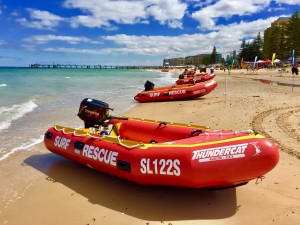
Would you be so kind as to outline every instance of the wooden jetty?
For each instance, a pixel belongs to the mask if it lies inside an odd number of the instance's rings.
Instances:
[[[85,69],[83,68],[90,69],[152,69],[154,68],[159,69],[162,67],[160,66],[120,66],[102,65],[88,65],[82,64],[84,65],[72,64],[40,64],[36,63],[34,64],[30,64],[29,67],[32,68],[55,68],[60,69],[58,68],[81,69]]]

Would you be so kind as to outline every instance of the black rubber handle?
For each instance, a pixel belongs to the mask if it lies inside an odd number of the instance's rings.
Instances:
[[[199,129],[197,129],[191,132],[191,137],[193,137],[195,133],[197,133],[201,134],[203,131]]]

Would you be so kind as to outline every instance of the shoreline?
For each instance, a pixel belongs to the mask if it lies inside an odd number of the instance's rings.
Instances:
[[[281,77],[276,71],[254,75],[241,74],[242,71],[232,71],[227,81],[227,98],[225,98],[225,76],[227,72],[216,70],[219,86],[209,94],[197,99],[180,101],[145,103],[138,104],[123,115],[172,122],[206,125],[213,129],[252,130],[269,136],[280,148],[280,160],[277,166],[261,180],[254,180],[243,186],[224,190],[209,190],[169,187],[143,186],[105,174],[94,171],[48,152],[42,143],[34,146],[31,151],[14,153],[14,159],[0,164],[0,176],[2,181],[0,187],[1,195],[6,191],[11,191],[2,198],[1,209],[1,223],[14,225],[23,224],[153,224],[245,224],[253,224],[253,217],[256,224],[282,224],[297,225],[300,219],[300,201],[299,197],[300,185],[300,162],[297,156],[300,137],[300,106],[299,102],[300,88],[296,86],[292,92],[291,87],[283,85],[277,85],[271,82],[267,84],[249,78],[255,77],[273,79],[280,79],[290,83],[291,73]],[[9,201],[10,196],[15,196],[14,201]],[[300,82],[298,77],[295,83]]]

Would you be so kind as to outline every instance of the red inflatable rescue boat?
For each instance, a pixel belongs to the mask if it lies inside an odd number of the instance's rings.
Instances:
[[[176,82],[177,85],[188,84],[193,84],[197,83],[202,82],[213,79],[213,78],[217,75],[213,73],[211,74],[204,73],[202,74],[198,74],[193,78],[194,77],[189,77],[181,78],[181,76],[179,76],[179,78]]]
[[[216,88],[217,86],[217,82],[213,80],[208,80],[210,81],[193,84],[178,85],[170,86],[166,86],[162,87],[154,88],[154,84],[148,81],[145,84],[145,90],[141,91],[133,98],[137,101],[141,103],[146,102],[150,102],[165,101],[183,99],[190,99],[200,97],[206,95]],[[149,86],[150,88],[147,87]]]
[[[263,176],[275,167],[279,159],[279,153],[276,145],[263,136],[249,131],[210,130],[209,127],[123,117],[113,117],[108,115],[109,108],[106,103],[92,99],[83,99],[78,116],[85,121],[85,129],[77,129],[60,126],[53,126],[45,133],[44,144],[50,151],[96,170],[106,173],[144,185],[161,185],[200,188],[222,188],[236,186],[247,183],[249,181]]]

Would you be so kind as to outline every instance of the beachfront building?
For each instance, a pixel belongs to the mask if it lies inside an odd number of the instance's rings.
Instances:
[[[163,67],[175,67],[177,66],[182,67],[186,65],[185,58],[173,58],[171,59],[164,59],[163,62]]]
[[[164,59],[163,62],[163,66],[177,67],[192,66],[197,66],[197,67],[205,65],[210,65],[211,63],[211,54],[198,54],[198,55],[183,57],[185,58],[178,58]],[[216,64],[220,64],[222,60],[222,55],[220,54],[216,54]]]
[[[271,28],[280,28],[288,24],[290,19],[290,17],[279,17],[278,19],[271,23]]]
[[[290,46],[290,37],[289,39],[290,32],[287,31],[290,21],[291,17],[279,17],[279,18],[271,23],[271,26],[264,31],[263,55],[264,60],[265,59],[271,59],[273,53],[276,53],[276,57],[280,59],[288,58],[290,56],[292,47],[297,47],[295,46]]]

